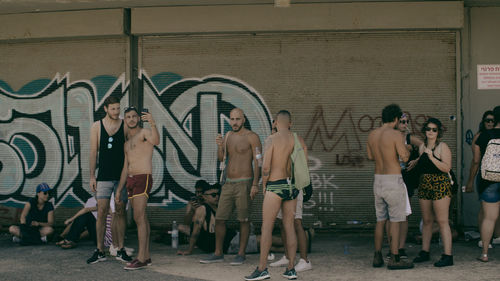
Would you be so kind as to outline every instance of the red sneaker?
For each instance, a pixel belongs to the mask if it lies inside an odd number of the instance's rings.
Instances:
[[[134,270],[143,269],[143,268],[147,267],[147,263],[145,261],[144,263],[137,260],[137,261],[128,265],[123,268],[126,270]]]

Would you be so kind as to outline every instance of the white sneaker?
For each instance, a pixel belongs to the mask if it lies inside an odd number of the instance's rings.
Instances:
[[[482,240],[479,240],[478,245],[479,248],[483,248],[483,245]],[[494,248],[492,246],[492,244],[489,244],[488,248],[490,249]]]
[[[109,246],[109,251],[110,255],[115,256],[117,256],[117,252],[121,249],[116,248],[112,245]],[[135,250],[132,248],[124,247],[125,250],[128,256],[132,256]]]
[[[498,238],[494,238],[492,241],[492,244],[496,244],[494,245],[500,244],[500,237],[496,237]]]
[[[12,239],[14,243],[20,243],[21,239],[18,237],[17,236],[13,236]]]
[[[40,238],[43,243],[47,243],[48,239],[47,241],[47,236],[43,236]]]
[[[297,264],[296,263],[295,268],[296,272],[300,272],[310,270],[312,269],[312,265],[310,261],[308,262],[301,258]]]
[[[269,261],[273,261],[275,259],[275,255],[273,253],[269,253],[267,259]]]
[[[115,246],[111,245],[109,247],[109,252],[111,256],[117,256],[117,251],[120,249],[113,247]]]
[[[281,259],[277,261],[270,264],[271,267],[284,267],[288,265],[289,264],[289,260],[287,259],[285,255],[281,257]]]

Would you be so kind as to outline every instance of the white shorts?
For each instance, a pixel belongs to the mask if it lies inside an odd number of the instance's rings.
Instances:
[[[302,219],[303,211],[303,192],[304,191],[300,190],[299,194],[296,199],[297,199],[297,203],[295,213],[295,219]],[[281,208],[277,216],[278,219],[282,219],[282,211]]]

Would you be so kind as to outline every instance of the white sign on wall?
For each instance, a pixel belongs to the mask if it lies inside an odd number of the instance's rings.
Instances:
[[[478,89],[481,90],[496,89],[500,89],[500,64],[489,64],[485,65],[477,65],[477,77]]]

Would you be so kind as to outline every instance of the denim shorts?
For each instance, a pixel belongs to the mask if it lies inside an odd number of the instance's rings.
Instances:
[[[500,201],[500,182],[498,183],[494,183],[490,185],[479,195],[479,199],[482,201],[489,203],[495,203]]]
[[[116,191],[118,187],[119,181],[97,181],[96,194],[96,199],[106,199],[110,200],[112,192],[116,192]],[[123,202],[127,202],[128,199],[126,187],[122,189],[121,200]]]

